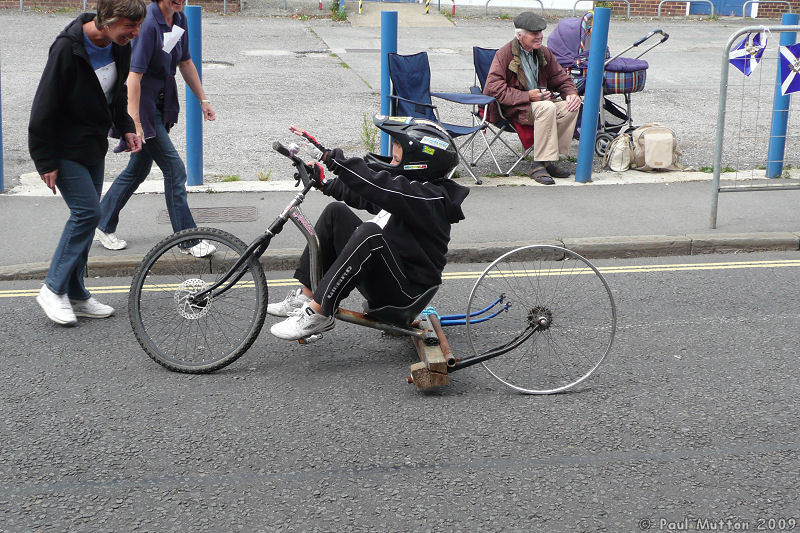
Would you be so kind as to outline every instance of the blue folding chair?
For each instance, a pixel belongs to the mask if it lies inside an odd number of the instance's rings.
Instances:
[[[502,133],[513,133],[519,138],[519,134],[514,123],[504,117],[500,104],[495,100],[496,109],[500,119],[492,123],[487,123],[488,127],[480,132],[488,146],[478,156],[473,159],[471,165],[475,166],[480,159],[488,152],[499,172],[509,176],[513,170],[531,151],[533,147],[524,148],[521,152],[514,148],[502,137]],[[473,60],[477,85],[470,88],[470,92],[481,95],[497,49],[485,48],[473,46]],[[517,159],[505,173],[501,168],[491,147],[499,140],[512,154]],[[486,129],[494,135],[490,140],[486,138]],[[478,116],[479,121],[486,116],[485,111],[482,116]]]
[[[461,149],[472,141],[479,132],[489,125],[485,120],[466,126],[442,122],[439,117],[437,106],[432,104],[432,96],[449,101],[470,106],[483,106],[485,115],[489,105],[496,100],[486,95],[470,93],[431,93],[430,88],[431,73],[427,52],[421,52],[413,55],[388,54],[389,73],[392,85],[391,102],[391,114],[397,116],[407,116],[426,119],[436,123],[446,130],[452,138],[467,137],[460,147],[454,142],[457,153],[471,177],[479,184],[483,182],[470,170],[470,163],[463,155]]]

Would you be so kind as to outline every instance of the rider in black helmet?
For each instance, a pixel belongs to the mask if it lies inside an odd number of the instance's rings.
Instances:
[[[332,203],[325,208],[315,226],[322,254],[323,276],[316,290],[312,293],[308,249],[304,251],[294,276],[302,285],[280,302],[268,306],[268,314],[289,318],[272,326],[271,333],[277,337],[289,340],[301,339],[334,328],[334,314],[341,300],[357,287],[373,308],[385,305],[407,306],[428,289],[441,283],[451,225],[465,218],[460,206],[470,191],[448,178],[459,161],[452,138],[434,122],[406,117],[389,117],[377,115],[374,124],[392,137],[394,154],[390,157],[369,154],[364,158],[346,158],[339,148],[325,152],[321,160],[335,176],[326,178],[320,165],[315,163],[314,184],[325,194],[341,201]],[[364,223],[348,206],[370,212],[374,217]]]

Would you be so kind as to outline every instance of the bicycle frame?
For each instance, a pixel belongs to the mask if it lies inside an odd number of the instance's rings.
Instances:
[[[306,169],[305,163],[294,155],[290,155],[298,172],[298,184],[301,180],[304,185],[303,190],[296,195],[262,235],[255,239],[236,262],[220,279],[206,289],[190,296],[191,302],[200,302],[210,294],[213,299],[224,293],[236,284],[246,272],[241,266],[252,259],[258,260],[266,251],[272,239],[282,231],[287,221],[291,220],[306,240],[309,251],[312,291],[317,287],[322,277],[322,267],[319,240],[312,223],[305,217],[300,207],[313,186]],[[430,320],[432,328],[411,326],[405,327],[375,320],[363,313],[342,308],[336,309],[335,318],[342,321],[388,332],[394,334],[413,337],[427,344],[435,337],[439,345],[450,347],[440,326],[464,325],[468,319],[473,323],[479,323],[493,318],[509,308],[509,304],[502,304],[506,297],[503,293],[496,301],[486,308],[472,314],[468,318],[464,315],[436,316],[436,320]],[[449,353],[447,359],[447,365],[451,371],[467,367],[509,352],[524,342],[544,324],[535,323],[530,325],[509,343],[470,357],[458,358]],[[275,142],[275,149],[283,153]]]

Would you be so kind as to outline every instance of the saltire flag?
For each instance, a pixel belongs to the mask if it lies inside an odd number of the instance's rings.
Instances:
[[[754,34],[748,33],[742,41],[733,49],[729,52],[729,62],[747,76],[751,75],[758,65],[768,42],[768,38],[765,33],[761,32]]]
[[[797,73],[800,72],[800,43],[789,46],[781,46],[779,49],[781,89],[782,95],[800,91],[800,78]]]

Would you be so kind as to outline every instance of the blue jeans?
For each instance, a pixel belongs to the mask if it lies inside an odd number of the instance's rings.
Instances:
[[[103,180],[104,162],[88,167],[70,160],[60,160],[56,184],[70,210],[70,216],[65,226],[52,260],[45,282],[46,286],[54,293],[60,295],[67,294],[70,299],[87,300],[90,296],[83,283],[83,276],[87,262],[89,252],[100,215],[100,198]]]
[[[195,223],[188,205],[186,187],[187,176],[185,166],[173,144],[163,123],[161,113],[157,109],[155,118],[156,126],[156,136],[146,140],[141,151],[131,155],[127,167],[114,181],[101,202],[102,213],[98,226],[101,231],[112,234],[116,231],[121,211],[138,187],[146,178],[150,172],[154,160],[164,175],[165,199],[172,227],[174,232],[196,227]]]

